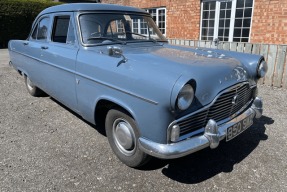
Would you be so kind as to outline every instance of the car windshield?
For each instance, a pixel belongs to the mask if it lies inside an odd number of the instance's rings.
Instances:
[[[81,14],[79,17],[79,21],[81,33],[81,36],[83,44],[88,45],[116,44],[120,43],[121,44],[131,43],[138,42],[167,42],[166,38],[163,36],[151,17],[145,15],[141,15],[121,13],[112,14],[96,13],[89,13],[85,14]]]

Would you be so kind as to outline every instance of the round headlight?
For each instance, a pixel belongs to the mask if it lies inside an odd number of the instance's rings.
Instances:
[[[179,92],[177,100],[177,105],[180,110],[186,110],[191,104],[194,98],[194,90],[192,86],[188,84],[187,84],[185,85],[184,85],[180,92]]]
[[[265,76],[267,72],[268,68],[267,63],[263,60],[262,60],[259,65],[257,70],[257,74],[259,78],[261,78]]]

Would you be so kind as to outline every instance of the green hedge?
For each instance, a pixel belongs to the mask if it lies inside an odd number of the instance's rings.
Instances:
[[[0,48],[6,48],[10,39],[26,39],[28,36],[33,22],[37,15],[45,8],[59,4],[50,0],[0,0]]]

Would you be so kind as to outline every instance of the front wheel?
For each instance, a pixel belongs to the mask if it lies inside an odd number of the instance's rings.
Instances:
[[[24,78],[26,87],[30,95],[35,96],[33,97],[38,97],[44,95],[44,92],[33,84],[29,78],[25,75]]]
[[[144,165],[150,160],[150,156],[145,153],[139,149],[138,139],[139,137],[139,133],[135,122],[133,118],[129,115],[121,110],[111,109],[108,113],[106,117],[105,127],[107,136],[111,147],[114,152],[121,161],[127,165],[131,167],[139,167]]]

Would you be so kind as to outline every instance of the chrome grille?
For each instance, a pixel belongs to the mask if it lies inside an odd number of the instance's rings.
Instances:
[[[205,126],[206,119],[208,111],[209,110],[205,110],[203,111],[198,113],[182,121],[178,122],[178,124],[180,128],[180,136],[190,132],[193,130],[195,130],[201,128]]]
[[[206,125],[209,119],[212,119],[218,122],[230,117],[242,109],[248,102],[252,100],[253,96],[253,89],[249,87],[249,84],[240,84],[240,85],[230,89],[219,96],[214,103],[210,107],[203,110],[197,113],[182,120],[177,122],[180,128],[180,136],[202,128]],[[235,101],[235,104],[231,103]]]

